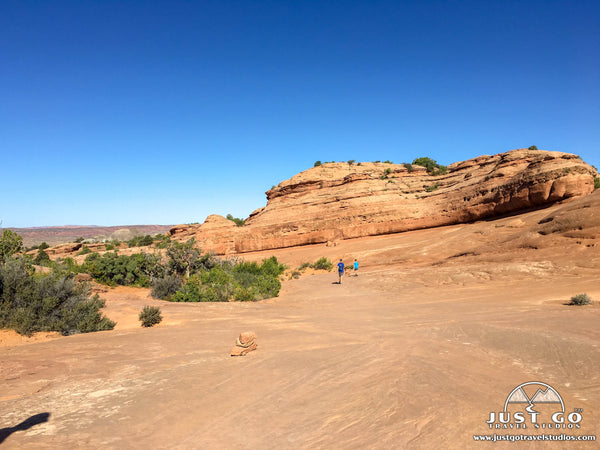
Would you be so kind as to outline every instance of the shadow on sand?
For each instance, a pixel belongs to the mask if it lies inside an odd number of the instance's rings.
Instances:
[[[49,421],[50,413],[45,412],[34,415],[25,420],[19,424],[13,427],[9,427],[0,429],[0,444],[4,442],[5,439],[13,433],[17,431],[24,431],[29,429],[36,425]]]

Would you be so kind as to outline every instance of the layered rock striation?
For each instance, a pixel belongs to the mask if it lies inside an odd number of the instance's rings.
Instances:
[[[478,220],[546,205],[560,200],[590,194],[594,189],[595,169],[573,154],[535,150],[519,149],[491,156],[483,156],[449,165],[447,174],[433,176],[423,166],[381,163],[327,163],[302,172],[266,192],[268,205],[253,212],[242,228],[220,216],[210,215],[202,225],[181,225],[170,229],[170,235],[177,240],[186,240],[193,237],[204,250],[212,250],[219,254],[240,253],[327,242],[359,237],[393,233]]]

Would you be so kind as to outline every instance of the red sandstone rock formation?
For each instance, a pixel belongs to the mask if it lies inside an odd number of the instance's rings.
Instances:
[[[587,195],[594,190],[595,170],[575,155],[567,153],[521,149],[491,156],[483,156],[449,165],[447,175],[432,176],[423,168],[415,165],[411,172],[402,164],[372,163],[351,164],[345,163],[327,163],[302,172],[267,191],[267,205],[251,214],[244,227],[236,227],[234,223],[220,216],[210,215],[203,225],[178,226],[169,230],[173,239],[184,240],[194,237],[203,250],[212,250],[219,254],[240,253],[318,243],[323,243],[364,236],[385,234],[472,221],[541,206],[572,197]]]
[[[257,349],[257,345],[256,341],[257,337],[254,332],[245,332],[240,334],[236,341],[236,345],[232,348],[231,353],[230,351],[231,356],[244,356],[248,353]]]

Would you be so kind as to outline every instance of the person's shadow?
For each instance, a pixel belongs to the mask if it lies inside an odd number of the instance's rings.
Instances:
[[[19,424],[13,427],[9,427],[0,429],[0,444],[4,442],[5,439],[13,433],[17,431],[25,431],[34,426],[49,421],[50,413],[46,412],[44,413],[37,414],[30,417]]]

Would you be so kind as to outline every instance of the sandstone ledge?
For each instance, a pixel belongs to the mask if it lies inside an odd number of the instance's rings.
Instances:
[[[268,205],[253,212],[243,228],[220,216],[210,215],[203,225],[178,226],[169,230],[173,239],[182,241],[194,237],[203,250],[226,254],[281,248],[367,236],[386,234],[473,221],[542,206],[573,197],[587,195],[594,190],[595,170],[574,154],[536,150],[519,149],[491,156],[486,155],[449,165],[447,175],[430,176],[423,167],[414,166],[411,172],[402,164],[372,163],[351,164],[345,163],[329,163],[304,171],[285,181],[267,192]]]

